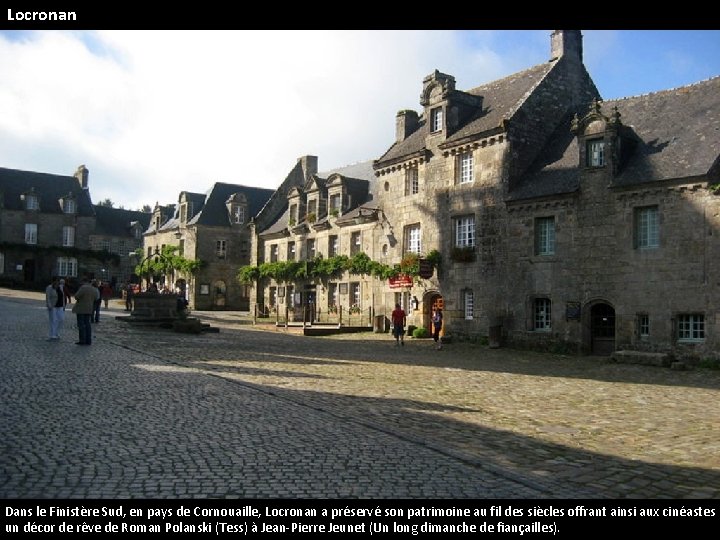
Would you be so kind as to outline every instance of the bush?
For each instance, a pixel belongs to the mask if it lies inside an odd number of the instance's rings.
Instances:
[[[707,369],[716,370],[720,370],[720,359],[704,358],[698,363],[699,367]]]
[[[428,338],[430,335],[427,329],[423,327],[418,327],[413,329],[412,334],[413,338]]]

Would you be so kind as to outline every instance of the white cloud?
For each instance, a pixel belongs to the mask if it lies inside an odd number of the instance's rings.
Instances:
[[[418,110],[422,79],[436,69],[456,76],[458,89],[468,89],[549,59],[549,31],[513,32],[481,31],[188,31],[30,32],[10,36],[0,33],[0,71],[4,74],[0,92],[0,166],[70,175],[80,163],[90,168],[91,193],[96,201],[108,198],[128,208],[175,202],[181,190],[205,192],[215,180],[276,188],[301,155],[318,155],[321,171],[380,156],[393,142],[396,111],[408,108]],[[588,65],[608,63],[616,55],[616,32],[589,32],[585,41]]]
[[[116,31],[85,33],[63,32],[33,32],[27,41],[0,41],[0,68],[6,77],[0,92],[0,106],[9,112],[0,119],[0,165],[70,175],[81,162],[90,169],[91,191],[95,200],[108,198],[131,209],[147,204],[174,202],[180,190],[206,191],[216,180],[275,188],[301,155],[318,154],[321,170],[380,156],[393,141],[395,112],[403,108],[417,108],[423,77],[437,68],[458,76],[458,86],[462,88],[460,70],[478,70],[492,77],[500,62],[491,51],[465,53],[455,33],[440,31],[212,31]],[[50,150],[39,157],[37,148]],[[463,87],[479,84],[470,80]]]

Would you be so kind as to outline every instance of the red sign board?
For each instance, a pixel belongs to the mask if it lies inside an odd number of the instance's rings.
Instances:
[[[399,274],[401,275],[389,279],[389,288],[395,288],[412,287],[413,281],[412,277],[407,275]]]

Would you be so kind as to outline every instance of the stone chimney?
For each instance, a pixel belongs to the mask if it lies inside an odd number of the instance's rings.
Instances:
[[[400,142],[404,140],[419,127],[419,117],[417,112],[413,110],[400,110],[396,116],[396,142]]]
[[[88,190],[88,180],[89,172],[85,165],[80,165],[75,172],[74,176],[78,181],[82,189]]]
[[[306,155],[297,159],[300,164],[303,172],[304,179],[306,180],[312,176],[318,173],[318,160],[317,156]]]
[[[564,57],[577,61],[582,64],[583,58],[582,34],[580,30],[555,30],[551,35],[551,61]]]

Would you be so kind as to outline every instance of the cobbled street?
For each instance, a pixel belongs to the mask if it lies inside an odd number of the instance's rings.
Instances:
[[[389,334],[367,333],[318,338],[251,322],[235,312],[193,313],[220,331],[194,335],[132,325],[115,318],[126,315],[116,300],[102,314],[90,347],[78,346],[73,314],[67,310],[61,342],[47,342],[47,316],[42,294],[0,289],[1,412],[0,497],[12,498],[720,498],[720,424],[716,410],[720,397],[720,371],[704,369],[678,371],[657,367],[615,364],[602,357],[571,357],[483,347],[472,343],[451,343],[438,352],[429,340],[407,340],[405,347],[396,347]]]

